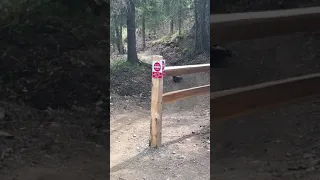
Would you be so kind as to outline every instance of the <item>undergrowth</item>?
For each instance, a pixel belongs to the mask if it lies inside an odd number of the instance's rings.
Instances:
[[[0,99],[15,101],[21,104],[26,104],[40,109],[53,108],[51,109],[64,108],[70,108],[76,106],[82,106],[95,108],[95,102],[102,99],[102,97],[109,96],[109,73],[108,69],[109,63],[109,35],[108,30],[109,22],[107,21],[109,13],[107,8],[98,13],[98,7],[81,0],[76,2],[72,0],[68,1],[55,0],[51,1],[19,0],[15,0],[7,3],[1,2],[0,37]],[[77,4],[80,6],[73,6]]]

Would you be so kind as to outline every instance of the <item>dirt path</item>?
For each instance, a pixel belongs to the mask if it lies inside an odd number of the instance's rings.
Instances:
[[[113,180],[120,177],[124,179],[196,179],[209,179],[209,170],[211,170],[211,179],[223,180],[227,179],[244,180],[251,179],[264,180],[285,179],[283,180],[299,179],[314,180],[319,179],[320,173],[319,139],[320,131],[319,121],[320,117],[320,107],[319,98],[315,97],[281,108],[253,114],[222,123],[211,124],[213,128],[211,143],[213,148],[211,150],[212,165],[209,161],[210,154],[206,150],[206,138],[209,134],[201,133],[194,136],[187,136],[195,131],[205,132],[209,124],[209,117],[203,114],[209,113],[208,96],[186,99],[166,106],[164,116],[164,143],[169,144],[157,150],[148,150],[149,125],[150,117],[148,109],[133,108],[134,114],[114,115],[110,126],[115,128],[111,136],[111,175]],[[229,67],[225,69],[215,69],[212,73],[210,83],[214,90],[226,89],[312,73],[319,72],[319,32],[313,33],[299,33],[292,35],[268,38],[230,44],[225,47],[232,49],[235,56],[230,60]],[[165,91],[171,91],[192,86],[203,85],[207,83],[206,79],[201,74],[197,76],[186,76],[182,84],[173,84],[169,80],[165,82]],[[186,135],[187,139],[178,139]],[[177,126],[169,126],[169,124],[177,124]],[[172,141],[176,143],[167,143]]]
[[[209,119],[209,100],[208,95],[195,97],[176,102],[171,104],[165,105],[163,115],[163,146],[158,149],[149,149],[148,144],[150,129],[150,110],[137,107],[132,107],[122,114],[115,112],[111,115],[111,122],[110,126],[111,130],[111,162],[111,180],[122,179],[129,180],[133,179],[160,180],[172,179],[201,180],[210,179],[209,173],[210,171],[210,133],[209,128],[210,124]],[[172,83],[170,78],[165,81],[165,91],[169,91],[206,84],[209,80],[209,74],[200,74],[185,76],[183,82],[176,84]]]
[[[149,127],[150,119],[148,111],[143,112],[137,112],[136,114],[124,115],[118,117],[114,117],[111,124],[112,128],[111,141],[111,179],[154,179],[209,179],[210,161],[209,162],[210,152],[209,127],[207,114],[198,114],[183,112],[163,116],[164,121],[163,126],[163,142],[164,146],[158,149],[149,149],[148,142],[150,130]]]

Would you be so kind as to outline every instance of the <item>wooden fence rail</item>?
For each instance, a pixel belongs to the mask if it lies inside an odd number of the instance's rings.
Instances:
[[[308,8],[303,8],[283,10],[279,10],[259,12],[238,13],[222,14],[214,14],[210,16],[211,42],[218,44],[222,44],[236,41],[253,39],[266,37],[271,36],[283,35],[298,32],[308,32],[316,31],[320,29],[320,7],[312,7]]]
[[[312,32],[320,30],[320,7],[313,7],[309,8],[305,8],[259,12],[224,14],[211,15],[211,41],[216,44],[223,43],[227,43],[242,40],[246,40],[293,33],[298,32]],[[276,81],[245,87],[216,92],[211,92],[210,97],[211,113],[211,121],[219,119],[228,119],[261,109],[287,103],[313,95],[320,94],[320,74],[313,74],[305,76]]]
[[[206,85],[197,87],[190,88],[169,92],[163,94],[163,82],[162,78],[158,79],[153,78],[152,82],[151,117],[150,136],[150,140],[149,145],[152,147],[158,147],[161,145],[162,131],[162,107],[163,103],[167,103],[179,100],[197,95],[200,95],[210,93],[210,85]],[[196,65],[176,66],[165,67],[166,76],[176,76],[180,75],[196,73],[205,72],[210,72],[210,64],[200,64]],[[155,56],[154,60],[156,61],[159,60],[159,56]]]
[[[218,44],[223,44],[238,41],[288,34],[298,32],[312,32],[320,30],[320,7],[313,7],[309,8],[303,8],[286,10],[282,10],[259,12],[220,14],[211,15],[210,19],[211,43]],[[227,119],[238,116],[267,107],[273,107],[280,104],[286,103],[312,95],[320,94],[320,74],[314,74],[305,76],[270,82],[256,85],[216,92],[211,92],[210,103],[214,108],[211,108],[211,120],[222,119]],[[203,86],[180,90],[163,94],[163,79],[152,79],[151,125],[150,147],[157,147],[161,145],[162,119],[162,104],[209,92],[210,85]],[[167,76],[175,76],[194,73],[210,71],[210,64],[197,65],[166,67],[165,70]]]
[[[194,65],[176,66],[166,67],[165,70],[167,76],[176,76],[188,74],[204,72],[209,72],[210,70],[210,64],[197,64],[199,65]]]
[[[203,85],[205,86],[200,86],[186,89],[174,91],[163,94],[163,101],[164,103],[168,103],[174,101],[180,100],[189,97],[193,97],[191,96],[206,94],[210,92],[210,85]]]
[[[270,107],[275,107],[279,105],[285,104],[311,96],[316,95],[320,93],[320,74],[313,74],[309,75],[304,76],[275,81],[249,86],[227,90],[216,92],[210,92],[210,105],[215,108],[211,108],[211,121],[218,119],[229,119],[265,108]]]

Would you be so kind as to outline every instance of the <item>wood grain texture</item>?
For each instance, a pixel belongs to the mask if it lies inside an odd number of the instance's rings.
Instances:
[[[197,73],[204,72],[210,72],[210,64],[196,64],[198,65],[193,65],[177,66],[173,66],[165,67],[166,76],[177,76],[187,74]]]
[[[296,9],[280,10],[257,12],[240,13],[222,14],[215,14],[211,15],[210,20],[211,24],[210,28],[211,34],[211,42],[214,42],[214,44],[224,44],[236,41],[253,39],[266,37],[271,36],[283,35],[298,32],[311,32],[315,31],[320,30],[320,7],[311,7],[309,8],[300,8]]]
[[[149,146],[157,148],[161,145],[162,137],[162,117],[163,103],[162,99],[163,91],[163,78],[152,78],[152,82],[151,101],[151,112],[150,133],[150,137]],[[153,56],[153,60],[155,61],[159,61],[163,59],[163,57],[161,56]]]
[[[320,94],[320,74],[313,74],[309,75],[264,83],[255,85],[232,89],[223,91],[215,92],[211,92],[210,96],[211,116],[211,121],[214,121],[216,119],[228,119],[232,118],[266,108],[271,107],[275,107],[279,105],[287,103],[311,96]]]
[[[210,85],[203,85],[205,86],[200,86],[191,88],[174,91],[163,94],[163,103],[167,103],[183,99],[194,96],[198,95],[202,95],[205,94],[210,93]]]

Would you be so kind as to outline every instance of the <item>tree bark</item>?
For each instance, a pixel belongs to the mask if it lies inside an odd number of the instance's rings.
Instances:
[[[135,15],[135,0],[128,0],[128,4],[127,9],[128,9],[127,14],[127,29],[128,53],[127,52],[128,57],[128,61],[132,63],[139,63],[139,60],[137,56],[136,43],[136,38]]]
[[[120,15],[119,30],[119,38],[120,42],[119,40],[120,48],[119,53],[122,54],[126,53],[125,52],[124,50],[123,39],[123,33],[122,29],[124,24],[124,14],[122,14]]]
[[[182,24],[182,4],[181,0],[179,0],[179,12],[178,17],[179,15],[178,20],[178,28],[179,38],[181,35],[181,30],[182,26],[181,28]]]
[[[195,28],[196,30],[195,35],[196,33],[195,53],[196,55],[199,54],[206,52],[210,50],[210,38],[209,34],[210,26],[209,27],[210,12],[209,7],[206,0],[195,0]]]
[[[121,41],[120,36],[120,31],[118,23],[118,18],[116,18],[114,22],[115,31],[116,39],[116,44],[119,54],[121,54],[121,43],[120,45]]]
[[[143,0],[143,5],[144,9],[142,19],[142,36],[143,46],[143,50],[145,49],[146,45],[146,33],[145,35],[146,31],[145,23],[146,11],[146,0]]]
[[[170,21],[170,33],[173,34],[174,30],[174,23],[173,16]]]

